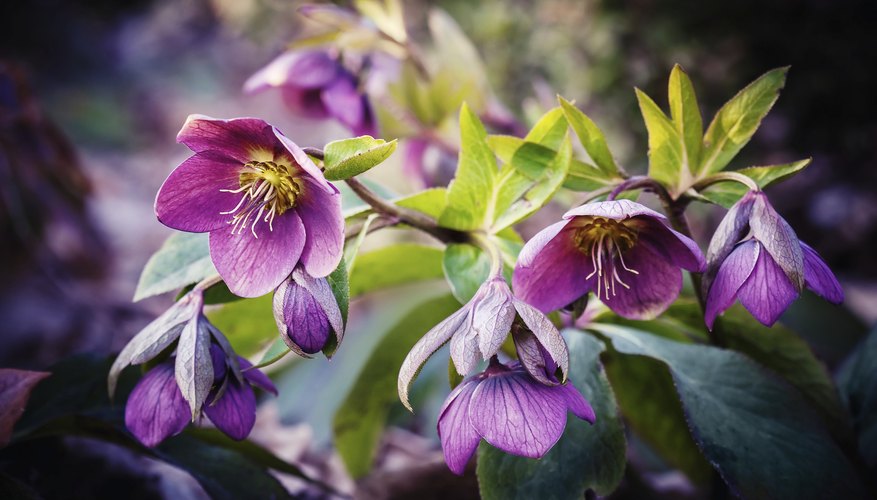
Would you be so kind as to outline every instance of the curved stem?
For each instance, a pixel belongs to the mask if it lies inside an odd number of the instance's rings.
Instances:
[[[204,279],[199,282],[194,286],[193,290],[204,291],[222,282],[223,280],[219,274],[215,274]]]
[[[730,181],[737,182],[744,185],[753,191],[758,191],[761,189],[756,182],[749,177],[738,172],[727,171],[725,172],[720,172],[709,176],[699,181],[692,186],[695,190],[700,191],[715,183]]]
[[[620,194],[625,191],[642,188],[657,194],[665,205],[674,204],[674,200],[665,187],[653,179],[647,176],[633,176],[618,184],[609,194],[606,200],[614,200]]]
[[[490,268],[489,275],[490,277],[501,276],[503,263],[501,252],[495,243],[491,241],[487,235],[483,233],[478,232],[471,234],[471,239],[473,244],[484,251],[488,256],[490,260]]]

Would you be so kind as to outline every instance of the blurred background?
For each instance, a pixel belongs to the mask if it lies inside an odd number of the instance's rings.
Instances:
[[[319,146],[348,134],[340,126],[297,119],[284,109],[276,92],[244,97],[240,90],[247,77],[270,61],[304,29],[294,1],[268,0],[34,0],[0,2],[0,271],[0,366],[39,369],[75,352],[113,353],[170,302],[169,296],[130,303],[141,268],[170,232],[155,220],[151,203],[165,176],[190,153],[173,139],[188,113],[200,113],[218,117],[257,116],[276,125],[302,145]],[[499,99],[522,120],[552,104],[555,93],[574,100],[606,131],[617,158],[633,172],[646,168],[646,135],[632,87],[640,87],[666,108],[666,82],[674,62],[682,65],[693,79],[706,121],[735,92],[772,67],[791,65],[788,81],[777,104],[731,168],[782,163],[812,157],[814,162],[805,172],[768,190],[774,205],[801,237],[823,255],[844,285],[849,313],[833,311],[817,321],[806,297],[784,320],[800,326],[818,354],[834,368],[877,316],[877,116],[874,109],[877,3],[861,0],[741,0],[736,2],[577,0],[448,0],[439,2],[405,1],[408,23],[416,37],[429,7],[436,4],[448,11],[477,46]],[[272,411],[268,430],[301,448],[285,451],[299,458],[328,439],[329,428],[293,424],[307,418],[296,411],[296,397],[318,382],[314,373],[287,390]],[[110,464],[105,454],[59,443],[46,467],[100,463],[130,480],[132,464]],[[406,456],[435,458],[433,443],[411,434],[394,437]],[[721,214],[703,206],[697,226],[704,235]],[[111,482],[85,486],[72,467],[65,480],[96,495]],[[333,457],[322,453],[313,461],[331,474]]]

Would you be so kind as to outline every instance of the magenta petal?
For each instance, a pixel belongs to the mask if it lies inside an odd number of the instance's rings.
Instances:
[[[360,128],[365,121],[366,117],[366,108],[363,100],[352,77],[347,76],[337,79],[337,80],[323,90],[321,97],[323,103],[330,115],[336,119],[348,128],[352,130]]]
[[[843,289],[828,266],[814,249],[801,241],[801,246],[804,258],[804,271],[806,286],[815,293],[821,297],[835,304],[843,303],[844,297]]]
[[[286,336],[287,343],[291,342],[302,351],[307,354],[312,354],[320,351],[325,345],[332,330],[327,316],[324,310],[311,293],[304,287],[290,279],[285,281],[277,290],[274,301],[280,301],[282,316],[281,334]]]
[[[786,274],[762,246],[757,261],[749,277],[739,290],[737,295],[741,303],[758,321],[767,326],[771,326],[797,297],[798,293]]]
[[[216,427],[231,438],[237,440],[243,440],[248,436],[254,425],[256,416],[256,400],[252,389],[249,385],[240,383],[233,378],[229,378],[224,392],[217,401],[211,402],[204,406],[203,411]]]
[[[573,231],[564,231],[569,221],[562,221],[546,227],[525,244],[520,253],[513,277],[513,288],[516,296],[525,302],[546,313],[563,307],[577,299],[589,291],[592,285],[585,278],[593,269],[590,259],[577,249],[572,239]]]
[[[242,357],[238,357],[238,361],[243,374],[246,380],[253,385],[273,394],[276,396],[278,392],[271,379],[260,370],[251,368],[253,365],[246,359]]]
[[[578,216],[586,216],[601,217],[610,219],[621,220],[627,219],[632,217],[641,216],[653,217],[659,219],[665,219],[665,216],[639,203],[628,200],[609,200],[611,201],[594,202],[585,204],[567,211],[563,216],[564,219],[568,219]]]
[[[340,193],[338,189],[326,180],[322,172],[313,162],[310,158],[300,147],[281,132],[277,128],[273,129],[275,138],[279,141],[280,145],[292,156],[296,164],[310,177],[305,180],[312,181],[313,186],[331,195]],[[306,189],[312,186],[305,186]]]
[[[567,404],[561,394],[532,380],[525,372],[511,373],[491,376],[481,380],[472,395],[469,410],[469,418],[476,431],[490,444],[508,453],[531,458],[540,458],[554,445],[561,436],[566,423]]]
[[[308,182],[304,193],[295,209],[299,215],[306,229],[307,234],[301,255],[301,261],[306,272],[316,278],[325,277],[337,268],[343,255],[344,231],[344,219],[342,215],[340,194],[336,193],[329,194],[320,190],[316,182]]]
[[[255,297],[266,294],[278,286],[292,271],[296,265],[304,247],[305,229],[301,220],[295,210],[290,210],[275,218],[272,232],[263,223],[258,229],[259,238],[254,237],[252,232],[245,230],[240,234],[231,234],[231,229],[221,229],[211,232],[209,240],[211,257],[218,272],[233,293],[242,297]]]
[[[579,418],[593,424],[596,418],[593,408],[580,392],[575,388],[571,382],[567,382],[566,384],[553,388],[560,393],[566,402],[567,407],[569,411]]]
[[[738,291],[750,276],[759,258],[762,249],[756,240],[750,240],[739,245],[729,254],[720,267],[709,291],[706,302],[705,321],[708,328],[712,329],[716,317],[732,305],[737,297]]]
[[[640,238],[652,244],[652,248],[659,251],[668,261],[681,268],[694,272],[703,272],[706,267],[706,262],[702,252],[696,243],[690,238],[672,229],[659,220],[649,217],[641,217]]]
[[[307,118],[317,120],[324,119],[329,117],[329,113],[322,101],[322,89],[305,89],[287,86],[282,88],[282,97],[285,104],[295,114]]]
[[[169,175],[160,188],[155,200],[155,212],[158,219],[167,226],[178,230],[192,232],[208,232],[225,226],[232,216],[220,213],[232,209],[237,205],[241,195],[220,191],[224,189],[237,189],[239,185],[239,176],[242,164],[233,159],[214,152],[198,153],[184,161]]]
[[[337,75],[340,68],[337,62],[323,52],[294,52],[290,51],[280,55],[249,78],[244,85],[244,92],[249,93],[259,92],[273,87],[288,86],[305,89],[317,89],[329,84]]]
[[[125,424],[129,431],[143,444],[148,447],[154,447],[167,438],[182,432],[190,420],[191,413],[189,407],[176,383],[173,362],[164,362],[152,369],[143,376],[130,394],[125,410]]]
[[[260,119],[252,118],[238,118],[226,120],[216,119],[201,115],[190,115],[187,119],[177,136],[177,141],[184,144],[197,153],[208,151],[214,151],[219,155],[226,156],[243,164],[252,160],[252,152],[273,146],[276,142],[273,137],[272,126]]]
[[[441,442],[445,460],[451,471],[458,475],[462,475],[468,462],[474,454],[481,439],[470,422],[469,417],[470,400],[475,389],[478,384],[476,380],[470,379],[462,383],[454,389],[445,402],[440,412],[438,420],[438,432]]]
[[[615,283],[615,295],[611,291],[611,278],[608,294],[605,285],[601,291],[602,296],[598,298],[613,311],[625,318],[640,320],[651,319],[664,312],[678,296],[682,286],[682,274],[679,268],[668,261],[646,241],[639,241],[634,247],[623,255],[626,265],[640,274],[635,274],[618,267],[616,271],[629,288],[625,288],[620,283]]]

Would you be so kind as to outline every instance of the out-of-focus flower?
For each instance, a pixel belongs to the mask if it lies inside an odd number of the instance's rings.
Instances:
[[[181,432],[191,420],[192,415],[188,404],[184,398],[175,378],[174,359],[169,359],[154,367],[141,378],[129,397],[125,411],[125,423],[130,432],[145,446],[154,447],[167,438]],[[213,377],[212,389],[202,408],[203,412],[218,429],[233,439],[242,440],[248,436],[255,422],[256,404],[253,385],[276,395],[276,389],[270,379],[257,369],[247,369],[252,367],[245,359],[238,357],[233,361],[229,360],[222,349],[213,343],[210,349],[212,359]]]
[[[295,114],[314,119],[334,118],[357,135],[376,135],[376,123],[373,111],[367,97],[361,90],[357,78],[341,64],[339,60],[325,51],[309,50],[307,51],[289,51],[282,54],[250,77],[244,85],[244,91],[249,94],[260,92],[272,88],[279,88],[287,105]]]
[[[398,388],[400,399],[407,408],[412,409],[408,400],[408,389],[420,368],[434,352],[450,340],[451,359],[460,375],[466,375],[476,368],[479,361],[489,359],[496,354],[508,335],[517,314],[535,338],[565,375],[568,371],[568,351],[565,341],[557,329],[546,316],[530,305],[514,297],[503,276],[493,276],[484,282],[470,301],[462,308],[444,320],[424,335],[414,346],[403,361],[398,380]]]
[[[484,372],[465,380],[451,392],[441,409],[438,420],[438,430],[447,466],[456,474],[461,475],[482,438],[491,445],[511,454],[538,459],[546,454],[559,439],[564,430],[568,411],[583,420],[594,423],[595,415],[591,406],[571,383],[547,386],[535,381],[517,362],[505,367],[494,358]]]
[[[418,188],[429,188],[447,186],[454,177],[457,165],[457,156],[429,140],[415,137],[405,141],[404,159],[403,170]]]
[[[176,138],[196,153],[171,173],[159,190],[155,204],[156,215],[160,221],[171,228],[191,232],[210,232],[210,252],[214,265],[233,293],[245,297],[260,296],[274,289],[287,278],[299,262],[311,276],[324,277],[336,268],[342,256],[344,225],[338,188],[326,181],[322,173],[299,147],[268,123],[252,118],[221,120],[192,114]]]
[[[707,252],[708,264],[703,286],[707,295],[705,317],[706,325],[712,330],[716,317],[738,300],[760,323],[771,326],[797,297],[805,287],[832,303],[841,303],[844,297],[842,288],[827,265],[814,249],[799,240],[791,226],[774,210],[763,191],[750,191],[729,210],[717,229]]]
[[[329,340],[330,334],[334,333],[337,344],[341,343],[344,328],[342,315],[336,299],[326,278],[313,278],[299,266],[278,288],[275,292],[273,304],[275,319],[282,338],[291,350],[302,356],[306,357],[323,349]]]
[[[640,204],[626,200],[613,200],[586,204],[567,212],[561,221],[545,228],[523,246],[514,274],[513,286],[517,296],[546,313],[567,305],[591,291],[615,313],[630,319],[650,319],[661,313],[677,298],[682,286],[681,268],[699,272],[705,267],[704,257],[694,241],[668,227],[664,216]]]

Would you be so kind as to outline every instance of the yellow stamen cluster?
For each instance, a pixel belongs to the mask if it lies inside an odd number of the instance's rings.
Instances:
[[[584,279],[590,279],[597,274],[597,285],[596,296],[600,297],[602,288],[606,300],[610,300],[610,289],[612,296],[616,296],[616,283],[627,289],[631,289],[629,285],[623,281],[618,271],[618,267],[627,272],[635,275],[640,273],[628,267],[624,262],[623,253],[633,248],[637,241],[637,233],[631,228],[616,220],[599,217],[593,217],[586,223],[576,229],[573,236],[575,244],[581,252],[591,257],[592,264],[594,270]]]
[[[275,217],[294,207],[302,190],[301,184],[294,175],[294,170],[288,166],[271,161],[252,161],[244,164],[244,170],[240,173],[238,189],[223,189],[219,191],[236,194],[242,193],[241,199],[233,209],[220,213],[233,216],[228,222],[232,227],[232,234],[240,234],[248,226],[257,239],[256,226],[260,220],[269,225],[269,230],[273,231],[273,222]]]

